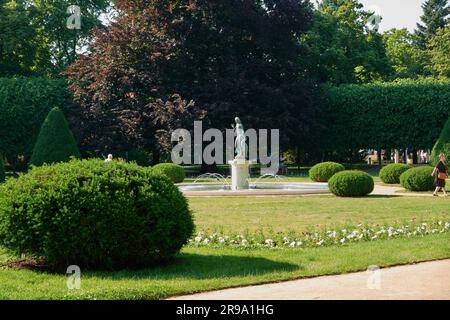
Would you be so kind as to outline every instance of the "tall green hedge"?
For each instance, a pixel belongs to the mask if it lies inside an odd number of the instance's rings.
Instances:
[[[324,95],[326,101],[320,121],[322,128],[320,148],[328,150],[342,150],[370,148],[432,148],[441,131],[444,124],[450,114],[450,80],[433,80],[427,79],[414,81],[408,80],[389,83],[380,83],[360,85],[326,86],[319,91]]]
[[[68,91],[64,80],[53,80],[42,78],[0,78],[0,153],[7,158],[9,163],[14,166],[18,156],[22,154],[26,158],[30,157],[42,123],[50,110],[56,106],[63,108],[65,106],[70,105],[70,95]]]
[[[441,134],[436,142],[432,151],[431,158],[432,164],[434,165],[438,162],[440,153],[444,153],[446,155],[447,161],[450,161],[450,118],[449,118],[444,126],[443,130],[442,130]]]
[[[62,111],[56,107],[50,111],[41,128],[30,162],[33,165],[39,166],[45,163],[49,164],[68,161],[72,157],[80,158],[81,157],[75,140]]]

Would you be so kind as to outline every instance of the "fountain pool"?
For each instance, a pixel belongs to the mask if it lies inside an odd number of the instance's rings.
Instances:
[[[230,186],[223,183],[212,183],[178,184],[179,189],[187,196],[246,196],[250,195],[254,196],[273,195],[291,195],[314,194],[324,194],[329,193],[329,191],[327,183],[316,183],[294,182],[258,182],[254,183],[250,183],[248,189],[232,190]]]

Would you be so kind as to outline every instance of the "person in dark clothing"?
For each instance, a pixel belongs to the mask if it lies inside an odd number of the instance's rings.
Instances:
[[[439,157],[439,160],[433,171],[433,175],[435,178],[434,186],[436,187],[435,192],[434,190],[433,196],[438,196],[437,193],[442,189],[445,197],[446,196],[447,196],[445,188],[445,180],[448,176],[448,167],[446,164],[446,159],[445,154],[441,153]]]

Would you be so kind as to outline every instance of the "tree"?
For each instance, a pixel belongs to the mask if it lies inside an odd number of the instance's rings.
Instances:
[[[428,68],[431,70],[434,75],[444,77],[450,78],[450,25],[449,27],[440,29],[437,32],[435,36],[430,39],[428,47],[429,49],[429,54],[431,58]]]
[[[450,117],[444,126],[440,136],[436,142],[435,146],[433,148],[431,155],[431,161],[433,165],[437,163],[439,160],[439,156],[442,152],[443,153],[445,154],[447,159],[450,159]]]
[[[421,47],[425,49],[428,42],[436,33],[438,29],[446,27],[449,23],[448,15],[450,14],[450,9],[448,5],[448,0],[427,0],[422,4],[423,14],[421,17],[422,24],[418,23],[417,26],[416,33],[419,37],[419,43]]]
[[[14,1],[4,0],[0,0],[0,76],[7,77],[17,75],[23,75],[27,76],[35,74],[37,66],[36,62],[37,50],[37,45],[35,40],[36,34],[36,30],[29,22],[33,13],[33,8],[25,9],[25,1],[18,0]]]
[[[110,4],[110,0],[80,0],[68,1],[64,0],[46,1],[40,1],[34,0],[33,3],[35,10],[32,23],[37,30],[37,35],[40,53],[44,58],[40,60],[53,61],[48,72],[54,75],[57,75],[76,60],[78,51],[89,50],[89,44],[91,37],[92,30],[103,25],[99,15],[106,12]],[[74,5],[80,9],[80,23],[79,28],[68,29],[68,20],[72,14],[78,14],[74,10],[70,10]]]
[[[57,76],[70,64],[74,62],[78,51],[88,50],[92,30],[103,25],[99,18],[100,14],[106,11],[110,3],[110,0],[77,0],[69,2],[65,0],[46,1],[32,0],[0,0],[0,76],[13,76],[17,75],[30,76],[40,75],[51,76]],[[80,9],[80,29],[69,29],[67,23],[72,13],[69,7],[77,5]]]
[[[30,164],[39,166],[45,163],[49,164],[59,162],[68,161],[72,157],[80,158],[80,154],[74,138],[62,111],[58,108],[53,108],[49,113],[42,126],[31,158]]]
[[[427,51],[420,48],[417,44],[419,41],[419,36],[410,32],[405,28],[401,29],[392,29],[383,33],[383,42],[386,48],[386,52],[395,73],[395,78],[416,78],[421,75],[424,75],[424,68],[429,59]]]
[[[167,151],[160,143],[160,137],[155,141],[156,131],[169,134],[171,130],[170,124],[182,125],[177,119],[178,113],[169,111],[166,104],[176,93],[179,98],[195,101],[194,107],[189,109],[191,113],[206,114],[206,124],[221,129],[228,128],[238,114],[248,127],[265,128],[283,128],[284,143],[293,143],[297,139],[304,139],[310,125],[313,121],[314,106],[311,93],[312,84],[304,80],[305,74],[298,62],[303,53],[302,48],[296,39],[310,27],[312,16],[312,11],[309,3],[295,0],[265,1],[171,0],[153,2],[137,1],[117,1],[118,18],[106,31],[97,31],[91,54],[82,56],[67,72],[75,100],[79,104],[83,123],[92,123],[82,140],[83,145],[94,151],[109,148],[143,147],[152,148],[155,144]],[[183,117],[183,128],[192,128],[192,115]],[[155,103],[161,98],[164,103]]]
[[[311,30],[301,37],[301,41],[306,47],[308,54],[302,64],[312,72],[320,82],[329,82],[337,84],[344,83],[367,82],[384,79],[392,72],[380,35],[375,31],[370,31],[366,24],[372,13],[362,10],[363,6],[358,1],[352,0],[327,0],[322,2],[316,12],[313,26]]]

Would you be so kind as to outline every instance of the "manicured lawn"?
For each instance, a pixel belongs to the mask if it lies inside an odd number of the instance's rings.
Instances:
[[[381,197],[373,196],[362,198],[339,198],[332,196],[306,196],[304,197],[220,197],[192,197],[188,198],[190,206],[193,210],[198,231],[223,231],[224,233],[253,232],[261,230],[279,232],[285,232],[293,230],[299,232],[315,226],[331,228],[337,225],[341,226],[346,224],[373,223],[381,224],[397,222],[407,222],[414,218],[418,221],[428,221],[435,218],[448,218],[450,214],[450,198],[414,197]]]
[[[172,296],[229,287],[286,280],[299,278],[364,270],[371,265],[385,266],[411,263],[428,260],[446,258],[450,257],[450,233],[431,235],[420,238],[383,240],[333,247],[298,249],[245,249],[204,247],[200,248],[186,247],[171,264],[165,267],[138,271],[106,272],[81,272],[81,290],[68,290],[66,286],[67,276],[57,275],[28,270],[18,270],[7,268],[0,269],[0,299],[159,299]],[[0,259],[5,259],[4,255],[0,251]]]

